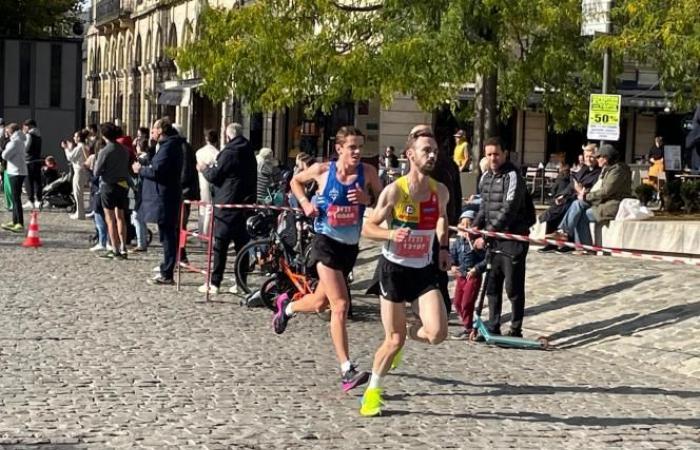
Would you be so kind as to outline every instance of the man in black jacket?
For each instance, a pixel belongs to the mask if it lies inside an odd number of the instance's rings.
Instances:
[[[173,127],[182,138],[182,142],[181,146],[183,155],[183,162],[180,180],[182,189],[182,196],[184,200],[195,201],[200,200],[199,176],[196,167],[197,162],[195,153],[191,145],[182,134],[180,125],[174,123]],[[183,206],[182,220],[180,224],[181,228],[186,229],[192,205],[186,202]],[[188,262],[187,254],[185,248],[181,248],[180,261],[184,262]]]
[[[197,169],[213,187],[213,204],[253,204],[256,200],[257,174],[257,165],[254,153],[250,143],[242,134],[242,126],[237,123],[230,123],[226,129],[226,135],[228,142],[219,153],[213,167],[201,163],[197,164]],[[213,265],[211,277],[210,293],[217,294],[222,281],[225,268],[229,244],[233,240],[235,249],[238,252],[250,239],[246,229],[247,211],[239,209],[215,208],[214,217],[214,226]],[[199,288],[200,292],[206,292],[206,284]]]
[[[481,177],[480,188],[482,200],[479,212],[474,223],[476,228],[523,235],[529,234],[529,228],[532,224],[530,216],[535,212],[527,193],[525,183],[517,168],[507,160],[498,137],[486,139],[485,146],[485,154],[489,164],[489,170]],[[488,274],[487,287],[487,294],[489,306],[489,318],[487,326],[491,333],[500,334],[501,311],[504,283],[507,294],[512,306],[511,328],[507,335],[521,338],[525,299],[525,265],[529,244],[525,242],[495,239],[490,241],[491,270]],[[483,237],[475,241],[476,248],[483,248],[485,244]]]
[[[23,131],[26,136],[25,149],[25,158],[27,165],[28,176],[25,180],[25,187],[27,191],[28,201],[22,206],[26,209],[34,208],[38,210],[41,206],[42,200],[42,176],[41,169],[43,164],[42,151],[42,138],[36,123],[33,119],[28,119],[23,124]]]
[[[173,284],[173,280],[178,240],[178,220],[180,204],[182,199],[182,190],[179,176],[182,170],[183,160],[182,144],[184,140],[174,129],[167,118],[163,118],[156,121],[152,128],[152,136],[158,143],[158,149],[150,161],[150,165],[142,167],[138,162],[134,163],[133,169],[143,179],[141,205],[138,213],[149,223],[157,223],[161,242],[163,247],[163,261],[160,266],[160,273],[150,280],[149,284]]]

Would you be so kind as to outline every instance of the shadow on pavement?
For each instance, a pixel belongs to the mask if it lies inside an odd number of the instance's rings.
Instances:
[[[582,304],[598,300],[612,294],[618,293],[631,288],[639,284],[661,277],[661,275],[651,275],[635,279],[623,281],[618,283],[587,291],[562,297],[549,302],[526,308],[525,311],[525,318],[531,317],[535,315],[557,310],[563,308]],[[506,323],[510,321],[510,313],[502,315],[501,323]]]
[[[695,428],[700,427],[700,419],[692,418],[662,418],[640,417],[614,417],[582,416],[562,417],[549,414],[523,411],[519,412],[471,413],[456,414],[431,411],[422,411],[418,414],[430,416],[470,419],[477,419],[510,420],[524,422],[560,423],[572,426],[587,426],[612,427],[642,425],[671,425]],[[385,415],[405,415],[407,411],[387,411]]]
[[[660,388],[639,386],[587,386],[583,385],[575,386],[522,385],[502,383],[473,383],[460,380],[426,376],[408,373],[400,373],[401,378],[410,378],[429,382],[437,385],[470,387],[476,389],[485,389],[480,392],[469,391],[459,392],[430,393],[428,392],[412,394],[397,394],[384,396],[388,399],[400,399],[415,396],[430,396],[435,395],[439,396],[460,395],[476,397],[483,396],[487,397],[525,395],[550,395],[561,393],[602,394],[629,395],[655,395],[672,396],[680,398],[700,398],[700,389],[695,391],[685,390],[669,390]]]
[[[637,333],[674,325],[694,317],[700,315],[700,301],[688,304],[676,305],[643,315],[635,315],[636,317],[630,320],[615,324],[611,324],[607,327],[591,331],[558,344],[558,348],[568,348],[581,346],[610,337],[630,335]],[[627,315],[620,316],[621,320],[628,319]],[[568,330],[561,333],[566,334]]]

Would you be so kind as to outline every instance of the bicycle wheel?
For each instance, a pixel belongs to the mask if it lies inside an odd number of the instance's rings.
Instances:
[[[260,289],[265,281],[279,271],[279,265],[275,247],[268,239],[260,239],[248,243],[237,253],[235,261],[235,274],[237,286],[243,293],[248,294]]]

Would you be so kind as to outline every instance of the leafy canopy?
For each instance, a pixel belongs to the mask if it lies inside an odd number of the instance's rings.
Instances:
[[[413,95],[423,109],[430,110],[453,101],[481,74],[497,73],[499,111],[508,116],[513,108],[526,106],[535,91],[560,129],[584,123],[590,89],[600,83],[601,52],[592,50],[590,39],[580,37],[580,0],[382,0],[259,0],[245,7],[230,9],[206,9],[199,20],[197,39],[177,52],[176,59],[182,70],[193,70],[204,79],[203,92],[218,101],[232,93],[249,103],[254,110],[276,110],[302,103],[311,111],[318,109],[328,111],[341,99],[365,100],[378,97],[386,106],[397,92]]]
[[[82,5],[82,0],[0,0],[0,36],[11,37],[28,37],[28,38],[67,34],[76,19]]]
[[[596,39],[595,47],[601,49],[608,45],[616,55],[626,55],[629,59],[655,68],[659,73],[659,88],[671,94],[676,110],[690,110],[700,99],[700,0],[621,0],[613,10],[613,20],[616,26],[612,35]]]

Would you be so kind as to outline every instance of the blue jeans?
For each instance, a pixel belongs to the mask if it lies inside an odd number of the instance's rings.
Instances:
[[[131,214],[131,222],[134,226],[136,234],[137,246],[143,249],[146,249],[148,245],[147,230],[147,226],[145,222],[141,218],[135,209]]]
[[[95,212],[94,216],[94,220],[97,232],[98,239],[98,243],[104,247],[107,245],[108,231],[103,212]]]
[[[581,200],[576,200],[571,204],[564,217],[559,225],[559,229],[565,231],[569,236],[573,236],[576,244],[592,245],[592,237],[590,231],[590,223],[595,221],[589,205]]]

